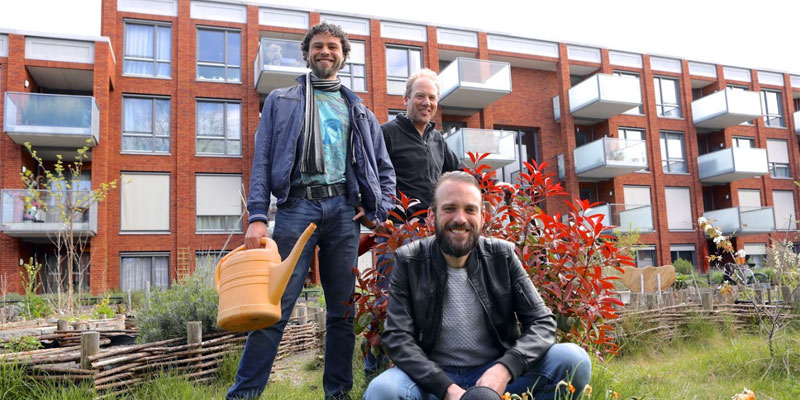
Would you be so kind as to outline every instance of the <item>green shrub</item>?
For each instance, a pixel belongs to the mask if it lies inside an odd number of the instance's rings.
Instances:
[[[96,307],[95,305],[94,316],[96,319],[105,318],[111,318],[115,316],[116,312],[114,308],[110,306],[109,301],[110,303],[110,296],[106,295]]]
[[[708,282],[713,285],[723,284],[724,274],[722,270],[715,269],[710,271],[709,270],[708,278]]]
[[[35,350],[40,348],[43,346],[36,337],[30,336],[22,336],[20,337],[12,338],[7,341],[0,343],[0,348],[4,349],[8,352],[11,353]]]
[[[682,289],[686,289],[691,281],[692,281],[691,276],[687,275],[677,272],[676,275],[676,279],[674,283],[673,284],[674,289],[678,290]]]
[[[681,258],[677,258],[672,264],[674,267],[676,272],[685,275],[691,275],[695,268],[695,267],[691,262]]]
[[[19,303],[20,313],[27,319],[41,318],[50,315],[52,311],[51,307],[43,297],[35,294],[28,294],[23,298],[21,303]]]
[[[777,280],[778,278],[776,274],[774,269],[770,268],[755,268],[757,269],[753,269],[753,273],[760,273],[766,275],[772,285],[776,285],[778,283]]]
[[[144,343],[178,337],[186,336],[186,322],[193,321],[201,321],[204,333],[221,331],[216,324],[218,300],[218,295],[213,285],[213,273],[214,269],[208,266],[198,265],[194,275],[175,283],[172,287],[165,290],[154,290],[150,295],[149,306],[138,313],[139,342]]]

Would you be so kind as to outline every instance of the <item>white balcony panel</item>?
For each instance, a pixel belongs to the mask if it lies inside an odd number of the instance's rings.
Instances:
[[[743,235],[769,233],[775,231],[773,207],[733,207],[724,209],[708,211],[704,212],[703,216],[715,225],[724,235],[739,236]]]
[[[363,18],[357,18],[323,14],[321,17],[321,21],[332,23],[341,26],[346,33],[355,35],[368,36],[370,35],[370,24],[369,19]]]
[[[476,48],[478,47],[478,40],[477,33],[473,32],[449,29],[441,28],[437,28],[437,40],[439,44],[453,45],[456,46]]]
[[[568,58],[569,60],[589,62],[596,63],[600,63],[601,59],[600,50],[596,48],[585,47],[581,46],[568,45],[567,48]]]
[[[119,11],[170,16],[174,17],[178,15],[178,0],[118,0],[117,5],[117,10]]]
[[[382,21],[381,24],[381,37],[405,40],[409,40],[423,42],[427,42],[427,30],[425,26],[419,25],[414,25],[394,22]]]
[[[623,113],[642,104],[639,79],[628,76],[618,76],[606,74],[596,74],[569,89],[569,99],[570,111],[573,117],[600,120],[609,118]]]
[[[720,184],[733,182],[738,180],[756,177],[768,174],[767,150],[760,148],[729,148],[702,155],[697,158],[699,179],[705,184]]]
[[[2,201],[0,205],[0,229],[7,235],[18,238],[48,238],[59,232],[66,231],[69,225],[62,217],[61,210],[81,210],[72,217],[72,228],[75,235],[82,236],[94,236],[97,232],[97,204],[90,201],[91,190],[66,192],[58,197],[40,190],[38,200],[25,202],[26,198],[31,198],[32,193],[25,189],[3,189],[2,194]],[[66,202],[59,207],[58,201]]]
[[[698,128],[717,129],[722,129],[737,125],[761,117],[761,111],[760,96],[757,92],[727,88],[726,89],[706,96],[692,102],[692,108],[693,122]]]
[[[623,52],[619,51],[615,51],[611,50],[609,53],[609,60],[610,64],[620,66],[630,67],[635,68],[642,68],[642,58],[640,54]]]
[[[647,204],[607,204],[595,207],[586,210],[584,216],[603,215],[602,224],[610,227],[603,232],[611,232],[617,228],[624,233],[631,232],[650,232],[654,231],[652,215],[652,206]]]
[[[6,35],[0,35],[0,57],[7,57],[8,55],[8,36]]]
[[[743,82],[751,82],[751,75],[749,70],[745,69],[725,66],[723,70],[724,79]]]
[[[800,135],[800,111],[797,111],[793,113],[793,115],[795,131],[796,134]]]
[[[554,118],[555,122],[560,122],[561,117],[560,102],[560,96],[558,95],[552,98],[553,107],[554,113]]]
[[[230,4],[204,1],[199,1],[195,0],[191,2],[190,17],[196,19],[212,20],[237,23],[247,23],[247,9],[245,5]]]
[[[757,71],[759,84],[764,85],[784,86],[783,78],[783,75],[778,73],[762,71]]]
[[[676,59],[657,57],[651,56],[650,61],[651,69],[657,71],[677,73],[682,73],[681,61]]]
[[[516,140],[514,131],[493,130],[469,128],[462,128],[445,136],[446,143],[464,163],[469,166],[473,165],[469,156],[469,152],[480,154],[485,153],[490,155],[479,162],[482,164],[489,165],[493,170],[508,165],[516,160]]]
[[[262,38],[254,63],[255,79],[255,88],[258,93],[265,95],[277,88],[295,86],[297,77],[308,72],[305,61],[302,56],[300,42],[288,40],[268,38]]]
[[[790,77],[791,87],[794,88],[799,88],[800,90],[800,76],[791,75]]]
[[[487,45],[489,50],[493,50],[533,55],[557,58],[559,57],[558,44],[553,42],[547,42],[513,37],[494,35],[487,35]]]
[[[307,12],[278,9],[268,8],[259,8],[259,25],[304,29],[309,29],[309,16]]]
[[[688,62],[690,75],[712,78],[717,78],[716,66],[712,64],[701,63],[697,62]]]
[[[33,37],[26,37],[25,42],[25,59],[31,59],[66,62],[85,63],[94,64],[94,43],[85,41],[68,40]]]
[[[511,92],[511,72],[509,63],[463,58],[458,58],[439,74],[441,88],[441,99],[438,103],[443,107],[474,110],[483,109]]]
[[[29,141],[33,147],[64,147],[74,149],[82,147],[90,140],[89,146],[96,146],[99,141],[99,122],[100,116],[97,104],[93,97],[85,96],[41,94],[14,92],[5,92],[4,130],[15,143],[22,144]]]
[[[647,157],[646,142],[642,141],[604,137],[600,139],[576,148],[573,152],[574,156],[575,173],[580,179],[599,180],[609,179],[647,168]]]

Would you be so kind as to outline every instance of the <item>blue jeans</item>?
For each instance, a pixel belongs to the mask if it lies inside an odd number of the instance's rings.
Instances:
[[[516,379],[507,386],[506,391],[512,393],[521,394],[530,388],[536,400],[553,399],[558,381],[567,380],[572,376],[572,385],[577,389],[572,398],[578,398],[584,386],[590,382],[591,372],[591,360],[583,349],[573,343],[566,343],[553,345],[542,359],[537,362],[526,374]],[[435,400],[436,396],[419,388],[415,382],[399,368],[395,367],[386,371],[373,380],[369,385],[363,396],[363,400],[388,400],[392,399],[417,400]],[[444,372],[458,385],[464,389],[472,387],[488,368],[495,364],[493,362],[483,366],[468,368],[443,368]]]
[[[280,207],[276,215],[273,238],[277,244],[282,260],[286,257],[310,222],[317,224],[317,228],[305,246],[291,276],[281,300],[282,315],[279,322],[270,327],[249,333],[237,371],[235,382],[226,395],[228,399],[259,397],[266,386],[284,329],[297,299],[304,285],[315,248],[319,246],[319,271],[327,307],[323,388],[326,396],[334,396],[349,392],[353,385],[352,360],[355,341],[352,306],[347,305],[354,290],[355,276],[353,269],[356,265],[359,234],[359,224],[352,220],[356,212],[343,195],[321,200],[289,199]]]

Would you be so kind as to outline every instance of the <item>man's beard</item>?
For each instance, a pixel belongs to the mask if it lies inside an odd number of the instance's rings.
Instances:
[[[441,251],[445,254],[455,257],[461,257],[469,254],[472,249],[476,247],[480,231],[468,224],[463,224],[451,223],[446,226],[442,227],[439,222],[438,218],[435,218],[435,240]],[[447,229],[464,229],[468,231],[469,235],[467,239],[463,244],[455,243],[447,236]]]
[[[321,79],[333,79],[333,76],[340,70],[343,63],[340,61],[331,67],[327,68],[323,68],[314,62],[309,63],[309,67],[314,75]]]

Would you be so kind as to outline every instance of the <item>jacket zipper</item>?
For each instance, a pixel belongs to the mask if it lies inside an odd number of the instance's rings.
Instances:
[[[485,320],[486,324],[490,331],[494,333],[496,339],[501,342],[499,334],[494,326],[491,321],[491,317],[481,297],[471,279],[468,278],[467,280],[477,296],[482,307],[484,312]]]

